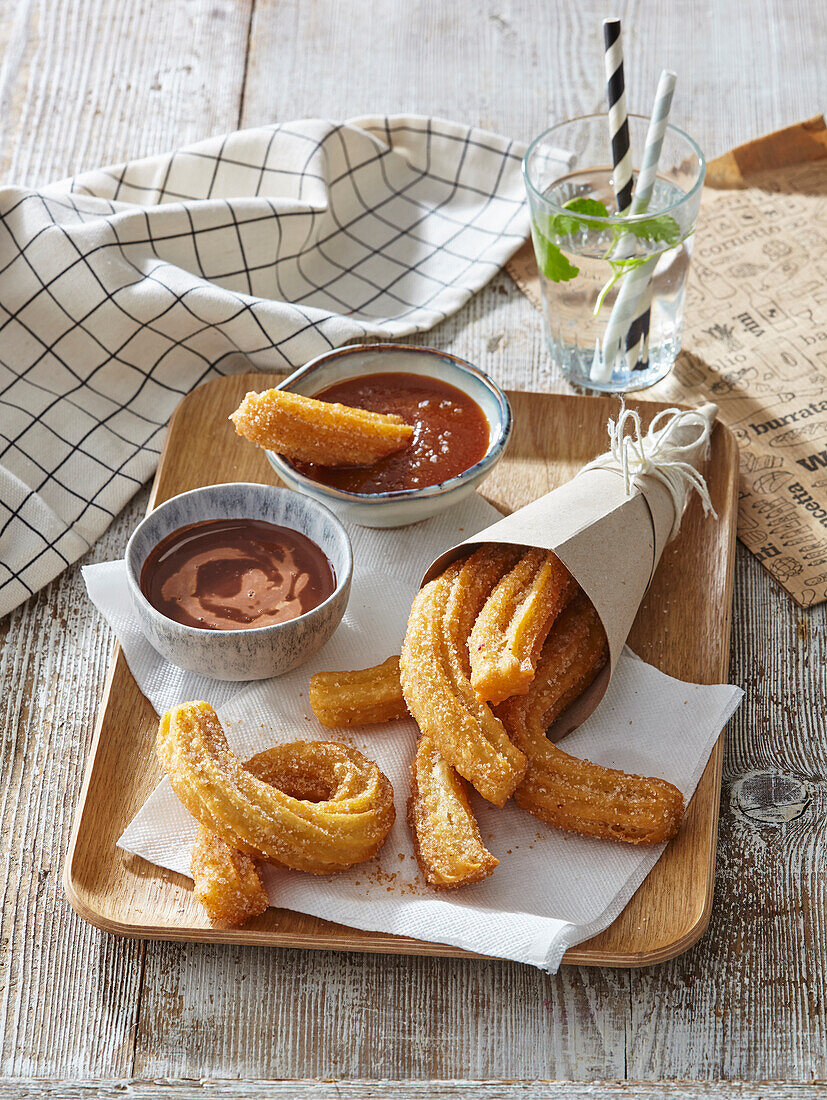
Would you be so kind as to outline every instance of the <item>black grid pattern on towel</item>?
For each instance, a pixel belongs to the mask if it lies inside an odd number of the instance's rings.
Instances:
[[[518,171],[522,149],[494,135],[426,118],[374,118],[341,125],[313,120],[232,134],[160,157],[95,171],[40,191],[0,190],[0,616],[41,587],[89,547],[155,468],[167,420],[181,397],[203,381],[228,369],[221,361],[232,352],[263,369],[289,369],[349,340],[423,331],[447,317],[488,280],[523,240],[527,228]]]

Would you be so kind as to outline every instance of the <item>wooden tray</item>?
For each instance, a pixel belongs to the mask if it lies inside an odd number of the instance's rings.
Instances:
[[[211,929],[192,895],[190,881],[116,848],[117,839],[162,776],[153,751],[158,717],[135,683],[119,647],[115,647],[63,875],[68,900],[81,917],[105,931],[144,938],[216,942],[438,956],[469,956],[460,949],[386,934],[361,931],[274,907],[239,931]],[[718,423],[713,436],[708,482],[720,522],[704,522],[697,499],[688,509],[678,541],[668,547],[633,628],[629,641],[635,652],[669,674],[694,682],[711,683],[727,680],[734,557],[738,460],[734,436]],[[712,899],[722,755],[719,739],[678,834],[620,916],[605,932],[567,951],[563,962],[582,965],[639,966],[669,959],[696,943],[708,924]],[[583,463],[605,448],[607,417],[617,412],[617,399],[511,393],[516,428],[507,455],[483,486],[483,495],[503,511],[515,510],[570,478]],[[183,400],[171,422],[149,508],[182,491],[203,485],[237,480],[278,482],[263,454],[236,436],[226,417],[247,390],[274,384],[277,379],[255,374],[209,381]],[[663,405],[645,402],[638,407],[646,423]]]

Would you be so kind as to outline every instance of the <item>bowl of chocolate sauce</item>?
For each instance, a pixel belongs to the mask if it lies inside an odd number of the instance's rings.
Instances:
[[[328,640],[340,622],[348,602],[352,572],[352,549],[345,528],[323,504],[290,490],[252,483],[230,483],[197,489],[169,499],[147,515],[131,537],[126,550],[127,575],[133,607],[147,639],[160,654],[176,666],[221,680],[244,681],[280,675],[311,657]]]
[[[270,450],[266,455],[283,483],[326,504],[345,521],[371,527],[397,527],[421,521],[472,494],[504,454],[512,424],[512,413],[505,393],[485,374],[470,363],[440,349],[400,344],[350,345],[319,356],[287,377],[278,387],[314,398],[379,412],[397,414],[415,429],[410,445],[366,467],[327,467],[292,461]]]

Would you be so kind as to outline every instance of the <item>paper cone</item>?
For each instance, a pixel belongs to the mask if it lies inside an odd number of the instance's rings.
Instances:
[[[572,480],[437,557],[421,580],[425,584],[468,550],[489,543],[508,543],[551,550],[561,559],[592,602],[606,630],[610,661],[591,686],[560,716],[548,733],[556,741],[582,723],[600,702],[676,520],[676,507],[671,494],[657,478],[644,474],[636,477],[628,496],[621,469],[582,469]],[[680,454],[681,460],[698,469],[707,452],[707,438],[699,422],[675,428],[671,441],[691,449]],[[717,415],[717,405],[707,404],[696,410],[710,429]],[[611,462],[609,454],[601,457]]]

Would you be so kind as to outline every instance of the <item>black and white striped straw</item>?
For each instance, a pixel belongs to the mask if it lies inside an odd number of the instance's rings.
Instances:
[[[649,338],[651,319],[651,306],[653,289],[651,280],[641,298],[638,308],[638,312],[631,322],[626,339],[626,351],[628,359],[634,370],[642,370],[647,368],[649,364]]]
[[[592,381],[607,382],[611,376],[615,358],[623,344],[644,367],[648,361],[648,335],[651,294],[650,279],[659,258],[656,253],[642,264],[624,275],[612,310],[604,337],[601,356],[596,350],[590,373]],[[647,134],[641,169],[635,189],[630,212],[636,215],[646,212],[652,195],[675,86],[675,74],[665,69],[660,78]],[[614,254],[618,259],[628,254],[626,247],[630,238],[629,234],[622,237]]]
[[[624,213],[631,204],[633,186],[631,153],[626,101],[620,19],[603,20],[604,44],[604,60],[607,89],[613,169],[612,185],[616,197],[618,213]]]

